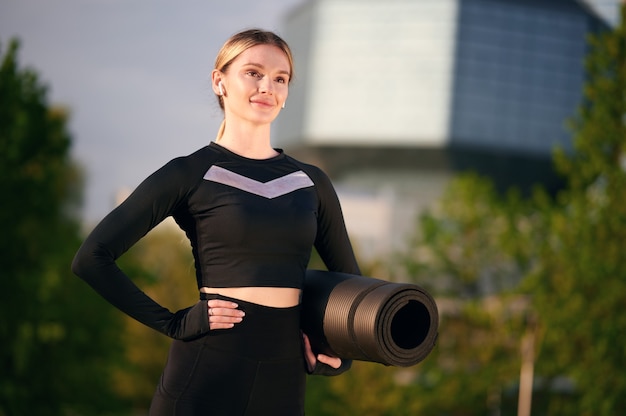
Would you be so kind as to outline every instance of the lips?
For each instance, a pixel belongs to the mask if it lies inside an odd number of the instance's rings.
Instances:
[[[276,104],[272,101],[268,100],[257,99],[254,99],[250,100],[251,103],[266,107],[274,107],[275,105]]]

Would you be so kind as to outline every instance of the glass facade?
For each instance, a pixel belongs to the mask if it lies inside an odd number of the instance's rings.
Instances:
[[[465,0],[460,2],[455,59],[454,91],[451,116],[450,141],[453,145],[463,145],[537,153],[550,153],[554,145],[569,146],[571,137],[566,127],[566,120],[572,117],[581,101],[584,76],[585,37],[589,30],[589,17],[572,1],[531,1]]]

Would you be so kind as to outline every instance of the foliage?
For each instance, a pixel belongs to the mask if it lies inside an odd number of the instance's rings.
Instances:
[[[309,377],[307,392],[306,414],[322,416],[345,415],[381,415],[385,414],[402,415],[420,414],[415,412],[417,402],[413,399],[411,388],[404,389],[396,384],[396,379],[400,380],[403,376],[403,372],[379,364],[363,362],[354,362],[352,369],[342,376],[330,378],[315,376]],[[413,374],[409,371],[407,377],[412,378]]]
[[[535,334],[536,350],[533,414],[614,415],[626,406],[625,350],[621,342],[626,329],[626,318],[620,312],[626,301],[626,265],[623,260],[623,243],[626,239],[626,88],[626,6],[622,6],[622,26],[611,32],[599,34],[591,39],[591,52],[587,61],[588,79],[585,91],[585,101],[572,125],[575,140],[573,153],[556,152],[555,165],[567,180],[567,187],[553,198],[538,188],[530,198],[522,199],[513,191],[503,195],[496,193],[490,180],[472,175],[461,176],[452,182],[437,211],[429,212],[421,218],[418,235],[405,259],[406,274],[439,295],[442,311],[438,348],[418,369],[431,383],[431,395],[422,394],[424,403],[429,403],[430,414],[484,414],[489,412],[487,403],[494,403],[494,411],[505,413],[514,411],[520,360],[520,343],[525,334]],[[507,307],[494,313],[487,308],[490,298]],[[512,299],[524,301],[515,308]],[[429,384],[422,382],[423,392]]]
[[[146,293],[171,310],[178,310],[194,304],[198,299],[191,246],[185,235],[172,220],[167,220],[152,231],[127,252],[120,260],[120,266],[143,288]],[[166,360],[171,340],[158,332],[139,323],[134,319],[124,316],[124,330],[121,337],[124,343],[127,366],[118,369],[114,375],[116,392],[129,401],[136,412],[146,412],[151,400]]]
[[[491,181],[473,174],[465,174],[452,181],[439,202],[438,211],[421,215],[419,223],[419,231],[404,262],[412,276],[420,275],[428,278],[420,279],[422,284],[438,294],[452,297],[473,299],[482,296],[510,290],[518,283],[524,271],[530,267],[528,248],[519,237],[520,233],[531,228],[533,219],[529,214],[530,207],[515,190],[511,190],[504,198],[498,194]]]
[[[115,322],[104,303],[87,295],[89,289],[70,273],[70,261],[80,241],[79,225],[74,217],[79,194],[80,172],[71,162],[69,154],[71,138],[66,129],[67,113],[63,109],[49,106],[47,102],[47,90],[33,70],[20,68],[17,61],[18,41],[12,40],[3,56],[0,69],[0,193],[3,197],[0,219],[4,230],[0,245],[1,282],[0,321],[0,358],[2,365],[0,376],[0,415],[53,415],[75,413],[101,414],[118,406],[109,384],[109,370],[117,358],[119,347],[114,341]]]
[[[529,330],[538,331],[535,335],[541,336],[541,328],[529,327],[529,298],[516,292],[520,280],[534,267],[531,260],[532,232],[535,220],[531,204],[513,190],[504,196],[498,194],[490,180],[470,174],[455,178],[447,188],[435,211],[422,214],[419,224],[419,232],[402,261],[412,279],[435,295],[440,312],[440,332],[437,346],[425,361],[416,366],[413,387],[415,401],[419,403],[419,414],[439,414],[456,415],[505,413],[511,408],[522,361],[520,346],[521,339]]]
[[[626,331],[626,318],[620,311],[626,303],[626,266],[622,249],[626,240],[626,183],[626,5],[622,5],[622,25],[612,32],[601,34],[591,40],[592,52],[587,61],[588,80],[585,92],[586,102],[573,124],[575,135],[575,152],[572,156],[561,152],[556,157],[557,167],[567,176],[570,186],[560,196],[553,210],[542,217],[542,231],[545,237],[537,247],[537,255],[541,261],[525,283],[523,288],[535,296],[535,306],[547,328],[545,343],[547,351],[537,364],[539,368],[549,368],[551,372],[559,372],[571,378],[579,395],[575,402],[554,401],[550,409],[553,414],[571,414],[572,410],[585,415],[616,414],[626,407],[626,379],[622,370],[626,365],[626,351],[623,346],[623,335]]]

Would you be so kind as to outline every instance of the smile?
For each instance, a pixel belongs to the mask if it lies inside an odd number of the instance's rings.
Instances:
[[[257,100],[251,100],[250,102],[253,104],[263,107],[274,107],[275,105],[273,102]]]

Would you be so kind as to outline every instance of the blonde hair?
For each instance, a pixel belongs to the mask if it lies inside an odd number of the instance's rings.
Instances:
[[[260,45],[269,45],[277,47],[284,52],[288,60],[290,73],[289,82],[293,79],[294,71],[293,57],[290,49],[287,43],[279,36],[272,32],[259,29],[249,29],[232,35],[223,45],[216,56],[214,68],[222,72],[226,72],[233,61],[243,52],[252,47]],[[216,141],[222,137],[225,127],[225,120],[223,120],[218,131]],[[217,95],[218,102],[222,110],[224,110],[223,96]]]

